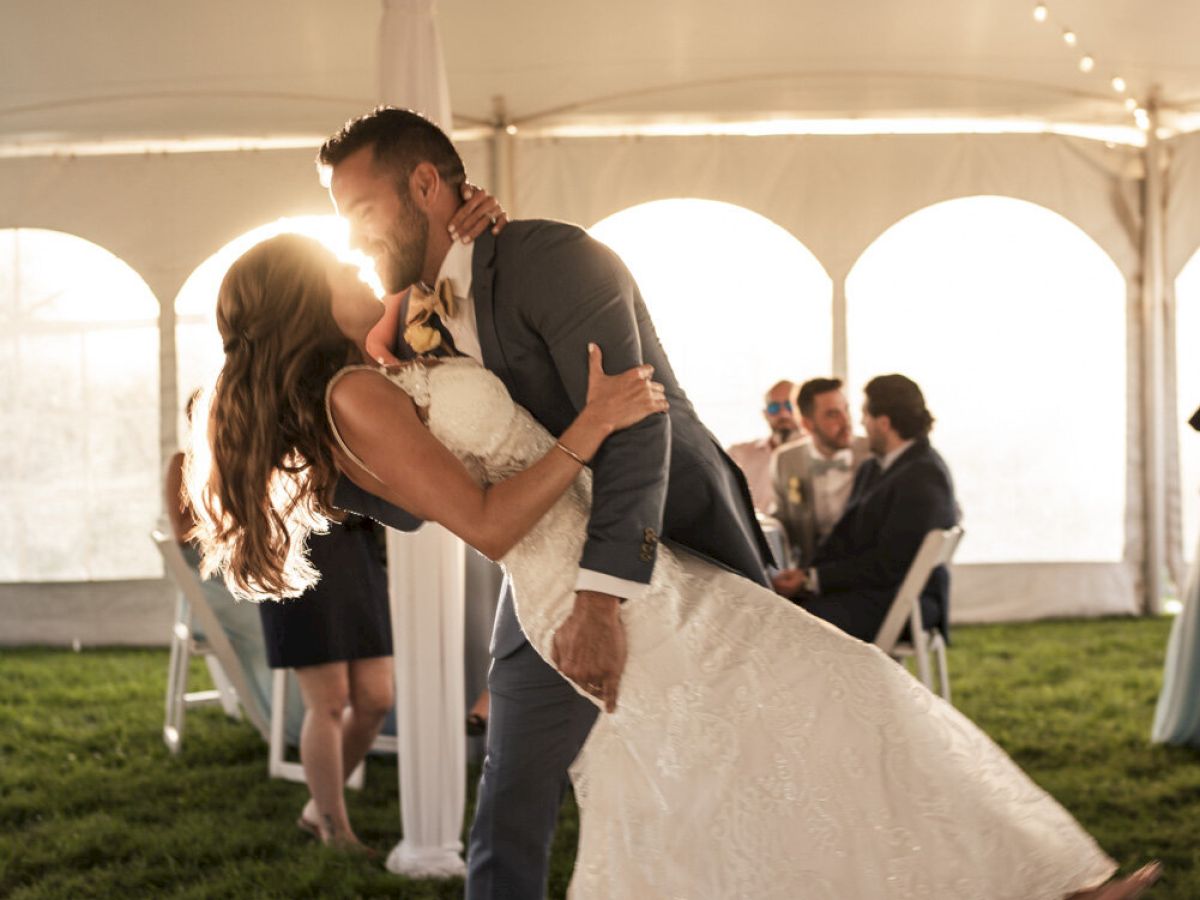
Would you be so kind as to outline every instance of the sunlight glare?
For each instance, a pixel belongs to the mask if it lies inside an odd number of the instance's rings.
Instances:
[[[783,378],[798,380],[830,373],[832,338],[832,282],[817,259],[787,231],[759,214],[731,204],[701,199],[676,199],[651,202],[626,209],[595,224],[589,232],[619,254],[635,277],[677,377],[702,419],[724,445],[765,436],[766,427],[761,414],[762,396],[771,385]]]

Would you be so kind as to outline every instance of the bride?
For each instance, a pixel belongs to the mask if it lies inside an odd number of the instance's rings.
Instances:
[[[987,736],[871,645],[857,641],[750,581],[680,550],[663,547],[647,594],[620,607],[629,648],[618,709],[600,717],[571,769],[582,821],[571,895],[578,898],[1114,898],[1134,897],[1158,877],[1157,864],[1114,882],[1115,865],[1062,807],[1029,780]],[[591,480],[585,464],[609,435],[667,407],[646,365],[613,377],[603,374],[600,348],[590,347],[588,402],[573,424],[555,439],[515,404],[497,377],[467,358],[389,368],[367,365],[363,342],[383,309],[354,271],[309,239],[284,234],[253,247],[231,267],[220,289],[217,318],[227,357],[210,399],[208,441],[189,458],[189,488],[201,513],[205,571],[222,570],[235,593],[255,599],[294,595],[316,579],[303,554],[307,534],[335,514],[330,497],[339,474],[421,518],[438,522],[507,568],[513,580],[520,625],[542,657],[553,660],[553,637],[572,607],[577,561],[586,536]]]

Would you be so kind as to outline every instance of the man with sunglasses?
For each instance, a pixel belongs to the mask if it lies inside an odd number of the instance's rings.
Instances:
[[[784,380],[776,383],[766,393],[763,403],[763,415],[770,430],[769,436],[757,440],[740,443],[728,448],[728,454],[743,471],[748,482],[755,508],[761,512],[770,513],[774,505],[774,494],[770,470],[770,460],[775,449],[802,436],[791,397],[795,387],[792,381]]]

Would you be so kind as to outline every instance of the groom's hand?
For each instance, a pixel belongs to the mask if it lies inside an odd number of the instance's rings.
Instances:
[[[572,611],[554,636],[552,646],[552,661],[562,673],[602,702],[606,711],[612,713],[616,709],[619,684],[626,662],[627,650],[625,633],[620,618],[619,598],[598,592],[578,591]]]

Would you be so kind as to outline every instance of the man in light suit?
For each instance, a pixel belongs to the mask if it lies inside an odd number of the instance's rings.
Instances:
[[[918,385],[901,374],[874,377],[866,386],[862,418],[873,457],[859,468],[847,508],[807,569],[784,572],[775,578],[776,589],[810,612],[864,641],[873,641],[891,603],[927,532],[952,527],[960,519],[952,479],[944,460],[931,445],[928,437],[933,421]],[[944,566],[936,568],[923,588],[920,599],[924,625],[945,631],[948,626],[949,573]]]
[[[373,256],[385,288],[393,294],[421,281],[439,295],[444,280],[457,301],[452,317],[427,319],[459,352],[479,359],[552,434],[561,434],[586,403],[588,342],[599,344],[607,370],[617,372],[648,362],[665,390],[670,410],[613,435],[593,458],[593,507],[579,569],[574,609],[555,637],[556,663],[563,673],[614,709],[626,650],[619,602],[640,596],[651,579],[659,540],[670,540],[765,585],[770,552],[755,519],[745,478],[698,418],[674,376],[632,275],[612,252],[575,226],[540,220],[510,222],[499,235],[484,232],[472,245],[452,240],[446,226],[462,202],[463,164],[451,141],[425,118],[406,110],[381,108],[348,124],[321,148],[319,162],[331,171],[330,188],[338,212],[349,220],[353,244]],[[570,766],[598,714],[524,639],[507,594],[501,601],[493,636],[487,749],[468,853],[467,897],[539,900],[545,893],[549,850]],[[343,484],[336,500],[404,527],[413,518]],[[402,358],[415,354],[401,339],[390,350]],[[399,322],[410,321],[402,305]]]
[[[857,469],[870,455],[866,438],[852,436],[848,403],[839,378],[815,378],[804,382],[794,393],[793,403],[800,415],[807,438],[780,447],[771,456],[770,473],[774,497],[774,516],[781,521],[788,536],[792,554],[791,565],[802,568],[811,564],[818,546],[831,532],[846,506]]]

